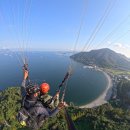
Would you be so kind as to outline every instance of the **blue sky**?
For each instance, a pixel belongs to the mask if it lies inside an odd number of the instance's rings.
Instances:
[[[36,50],[69,50],[73,49],[77,36],[77,32],[79,29],[82,17],[84,14],[82,27],[79,39],[76,50],[81,51],[86,42],[91,45],[86,47],[84,50],[89,51],[87,50],[96,49],[104,47],[108,47],[116,51],[124,54],[130,57],[130,25],[130,0],[0,0],[0,48],[20,48],[21,46],[25,48],[30,48]],[[103,23],[98,21],[102,18],[106,8],[110,9],[108,15],[106,13],[106,17]],[[93,30],[100,24],[101,28],[94,31],[96,32],[92,35]],[[88,41],[91,35],[92,37],[89,42]],[[107,39],[102,42],[101,41],[105,38]]]

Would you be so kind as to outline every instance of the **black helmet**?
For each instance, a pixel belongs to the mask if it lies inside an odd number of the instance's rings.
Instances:
[[[29,83],[29,84],[26,89],[27,93],[30,94],[34,94],[41,91],[40,90],[40,89],[38,84],[34,83]]]

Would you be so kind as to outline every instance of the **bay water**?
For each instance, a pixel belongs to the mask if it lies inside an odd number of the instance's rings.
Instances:
[[[63,79],[68,69],[70,62],[69,54],[64,52],[39,52],[34,51],[26,53],[29,65],[29,71],[30,79],[34,82],[40,84],[44,81],[48,82],[49,83],[51,87],[50,94],[54,95],[59,85]],[[107,80],[105,76],[102,72],[94,70],[95,69],[84,68],[82,64],[73,61],[73,74],[68,83],[65,97],[65,101],[69,103],[69,102],[73,102],[76,105],[84,105],[90,102],[98,97],[105,89],[107,85]],[[23,65],[19,63],[18,57],[12,53],[2,52],[0,54],[0,90],[6,89],[7,87],[18,86],[20,87],[23,77],[22,66]],[[19,59],[20,57],[20,52],[15,52],[19,54]]]

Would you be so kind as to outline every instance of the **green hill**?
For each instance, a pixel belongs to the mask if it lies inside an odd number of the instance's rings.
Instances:
[[[88,109],[83,109],[73,106],[68,107],[67,109],[77,129],[78,130],[130,130],[130,109],[125,109],[127,108],[122,107],[122,102],[117,101],[115,100],[111,100],[110,103],[105,104],[96,108]],[[19,110],[20,106],[20,102],[21,98],[20,93],[20,89],[15,87],[12,87],[0,92],[0,130],[29,130],[26,128],[24,128],[20,126],[16,119],[17,111]],[[43,123],[43,128],[40,129],[42,130],[68,130],[67,125],[64,114],[64,111],[61,111],[58,115],[45,121],[44,125]],[[124,83],[124,81],[121,82],[123,82],[122,85],[118,85],[119,90],[127,91],[130,90],[130,82]],[[121,99],[123,97],[121,96],[119,94],[119,99]],[[124,93],[120,94],[122,95]]]
[[[117,69],[121,69],[125,70],[130,69],[130,60],[128,58],[121,54],[115,52],[107,48],[104,49],[94,50],[93,50],[89,52],[82,52],[72,55],[71,58],[78,62],[82,63],[86,65],[96,65],[100,67],[110,68]]]

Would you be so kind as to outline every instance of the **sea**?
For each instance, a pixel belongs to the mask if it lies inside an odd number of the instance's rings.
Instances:
[[[108,81],[105,75],[100,71],[96,71],[95,69],[89,68],[84,67],[84,65],[80,63],[78,63],[70,59],[70,57],[71,53],[67,52],[63,52],[57,51],[58,52],[36,51],[32,51],[24,53],[22,52],[14,52],[0,51],[0,90],[3,90],[9,87],[20,87],[23,79],[23,73],[22,69],[23,65],[22,61],[22,57],[26,57],[26,61],[28,62],[29,73],[29,77],[31,81],[36,83],[40,85],[43,81],[49,83],[51,88],[49,94],[54,95],[63,79],[71,63],[72,69],[72,75],[68,81],[67,88],[66,87],[65,101],[68,103],[73,103],[78,106],[87,104],[94,100],[101,95],[106,88]],[[61,94],[62,96],[62,93],[63,89],[62,89]]]

